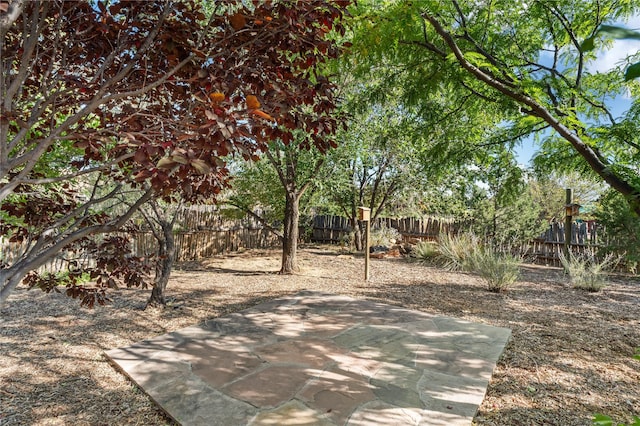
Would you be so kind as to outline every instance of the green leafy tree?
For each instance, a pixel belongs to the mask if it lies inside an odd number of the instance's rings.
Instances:
[[[590,171],[624,196],[636,213],[640,213],[640,181],[636,166],[639,153],[638,86],[637,82],[624,83],[619,69],[604,73],[591,72],[589,66],[596,54],[581,47],[583,41],[595,35],[603,23],[621,20],[638,12],[640,5],[634,2],[602,1],[556,1],[514,2],[506,0],[490,2],[446,1],[433,0],[420,2],[361,3],[355,48],[359,47],[360,57],[384,58],[397,66],[388,70],[387,84],[391,84],[394,72],[401,74],[407,100],[423,106],[424,116],[448,117],[462,121],[473,137],[473,120],[482,116],[469,113],[483,111],[494,118],[492,131],[484,139],[472,137],[468,146],[498,143],[508,148],[530,134],[538,134],[543,144],[537,161],[546,161],[547,169],[554,165],[581,172]],[[624,118],[615,117],[607,102],[629,91],[635,102]],[[433,95],[450,101],[438,106]],[[461,151],[459,143],[450,145]]]
[[[356,248],[361,251],[363,244],[363,233],[357,218],[358,207],[362,206],[371,209],[371,220],[383,215],[399,215],[411,209],[404,203],[409,199],[408,193],[418,193],[420,189],[427,181],[423,166],[419,159],[418,153],[427,142],[411,118],[412,113],[396,103],[370,105],[360,110],[351,106],[353,112],[347,129],[338,135],[339,146],[329,154],[327,167],[332,171],[331,176],[322,185],[322,193],[337,212],[349,218],[355,237]],[[352,102],[360,99],[358,95],[354,95]]]
[[[562,221],[565,215],[566,189],[572,189],[574,202],[581,205],[581,216],[584,214],[591,216],[596,208],[600,197],[607,190],[607,185],[591,175],[582,175],[576,172],[571,172],[564,174],[541,172],[535,172],[528,182],[533,198],[533,202],[541,208],[541,218],[547,222]]]
[[[269,229],[278,235],[282,243],[281,274],[292,274],[298,270],[296,255],[299,236],[301,205],[307,205],[302,200],[310,196],[316,185],[323,175],[324,154],[315,149],[309,149],[303,134],[298,132],[299,138],[288,144],[278,141],[273,141],[258,163],[241,165],[240,171],[235,177],[234,189],[226,202],[257,218]],[[271,225],[276,220],[282,223],[282,230]]]
[[[501,193],[515,193],[521,185],[520,171],[516,166],[513,149],[526,132],[512,132],[506,124],[519,110],[506,101],[485,95],[477,84],[465,82],[449,61],[432,60],[430,52],[421,41],[427,26],[421,15],[425,2],[367,2],[358,3],[354,26],[353,46],[347,59],[357,78],[366,81],[355,97],[361,104],[390,109],[395,105],[395,112],[403,117],[402,130],[392,129],[410,140],[406,156],[415,164],[409,171],[408,187],[421,196],[410,210],[428,214],[450,214],[468,216],[473,209],[471,205],[483,198],[483,190],[475,184],[476,180],[486,181],[487,177],[478,174],[499,158],[505,168],[500,170],[504,176],[516,177],[506,181]]]

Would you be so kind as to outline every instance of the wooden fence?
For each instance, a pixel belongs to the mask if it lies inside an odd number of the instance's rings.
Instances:
[[[197,206],[183,209],[178,213],[176,237],[176,258],[177,262],[200,260],[222,253],[236,251],[241,248],[265,248],[279,246],[279,239],[249,215],[239,219],[233,219],[223,216],[216,206]],[[455,233],[470,228],[468,223],[445,218],[427,217],[425,218],[378,218],[371,223],[373,229],[381,227],[394,228],[406,239],[436,240],[441,233]],[[558,256],[564,246],[564,223],[556,223],[550,225],[545,233],[522,248],[522,252],[533,261],[548,264],[558,264]],[[352,230],[348,219],[340,216],[318,215],[313,220],[311,241],[322,243],[338,243],[349,242]],[[594,221],[576,223],[572,224],[572,251],[577,254],[597,249],[600,229]],[[156,252],[157,244],[151,232],[141,224],[142,231],[128,234],[132,241],[134,255],[148,256]],[[11,263],[20,256],[25,247],[21,245],[8,243],[0,237],[0,262]],[[66,269],[67,260],[59,256],[40,269],[48,271],[58,271]],[[88,256],[80,254],[77,259],[80,264],[88,265],[94,262]]]
[[[67,270],[70,263],[72,261],[80,267],[87,267],[95,265],[95,260],[87,253],[74,253],[72,259],[61,254],[50,260],[37,270],[39,273],[49,272],[53,273],[61,271]],[[10,243],[0,236],[0,264],[11,264],[20,258],[28,247],[25,243]]]
[[[470,223],[443,218],[427,217],[425,218],[403,218],[399,219],[387,218],[379,218],[371,222],[372,230],[384,226],[395,229],[402,235],[404,240],[410,240],[415,239],[431,241],[436,240],[441,233],[456,233],[470,228]],[[520,250],[529,260],[539,263],[559,266],[559,255],[564,247],[564,223],[552,223],[541,236],[523,245]],[[322,243],[342,243],[347,241],[352,231],[350,222],[346,217],[323,215],[314,217],[313,226],[312,241]],[[573,222],[572,227],[571,251],[576,255],[589,253],[597,249],[600,228],[594,220],[585,222]]]
[[[176,262],[191,261],[204,259],[222,253],[236,251],[241,248],[265,248],[274,247],[280,244],[278,238],[272,233],[268,231],[252,217],[248,216],[238,219],[229,218],[222,215],[216,206],[195,206],[179,210],[176,222],[177,231],[175,235],[176,251]],[[132,245],[132,255],[141,256],[148,256],[157,252],[157,243],[151,231],[143,223],[139,223],[141,231],[125,234],[130,238]],[[24,244],[10,243],[0,236],[0,263],[11,264],[21,257],[28,247]],[[70,260],[64,257],[67,253],[61,253],[37,270],[41,272],[55,272],[66,270]],[[94,260],[85,253],[74,255],[74,259],[79,265],[94,266]]]
[[[176,262],[201,260],[218,254],[236,251],[242,248],[267,248],[279,245],[279,240],[273,233],[261,228],[239,228],[223,230],[205,230],[194,232],[179,232],[175,235],[176,253]],[[146,256],[153,254],[157,251],[157,242],[151,232],[138,232],[130,235],[135,255]]]
[[[564,250],[565,236],[565,228],[564,223],[551,223],[545,233],[533,240],[525,247],[523,251],[525,255],[537,263],[560,266],[560,254]],[[572,222],[570,251],[575,255],[581,255],[594,253],[599,248],[599,235],[601,230],[599,225],[594,221],[580,222]]]
[[[424,218],[378,218],[372,221],[371,226],[372,229],[384,227],[396,229],[404,238],[415,238],[423,240],[436,240],[441,233],[446,233],[457,232],[464,223],[452,219],[429,217]],[[312,242],[335,244],[345,242],[350,236],[352,229],[349,219],[344,217],[328,215],[319,215],[314,218],[313,223]]]

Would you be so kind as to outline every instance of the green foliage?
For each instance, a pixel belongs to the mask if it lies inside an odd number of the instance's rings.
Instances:
[[[591,171],[628,196],[637,194],[640,189],[636,164],[640,161],[638,121],[624,119],[624,124],[610,107],[617,97],[630,95],[637,105],[639,87],[635,82],[622,82],[622,67],[594,73],[592,65],[597,53],[580,46],[580,41],[608,31],[615,37],[638,37],[633,33],[602,26],[603,22],[623,21],[640,10],[639,2],[608,0],[596,2],[516,2],[505,0],[479,2],[425,1],[420,2],[368,1],[359,2],[355,10],[352,64],[357,75],[378,76],[368,98],[381,102],[391,99],[418,112],[422,125],[433,140],[423,157],[441,169],[464,164],[481,165],[489,159],[510,153],[517,144],[533,134],[542,143],[538,163],[549,170]],[[392,90],[397,86],[403,87],[400,92]]]
[[[615,422],[611,417],[601,414],[595,414],[593,420],[593,425],[596,426],[640,426],[640,417],[634,416],[633,419],[633,423],[626,424],[620,423]]]
[[[322,182],[319,189],[332,210],[351,217],[359,206],[365,206],[371,209],[372,219],[382,214],[405,215],[413,209],[415,189],[424,185],[432,177],[423,172],[424,166],[419,158],[420,152],[429,142],[426,136],[417,125],[415,112],[396,102],[391,101],[386,104],[370,103],[364,99],[367,95],[367,87],[360,83],[344,88],[348,93],[344,109],[347,111],[346,128],[339,132],[340,145],[327,154],[327,167],[331,174]]]
[[[636,271],[637,267],[640,262],[640,221],[623,196],[612,190],[608,190],[601,199],[595,214],[597,220],[603,227],[603,232],[601,238],[603,245],[600,251],[604,254],[622,254],[622,263],[631,271]]]
[[[479,275],[487,282],[489,291],[496,292],[500,292],[505,290],[515,284],[519,277],[519,266],[522,261],[522,259],[509,253],[503,253],[490,246],[486,246],[472,251],[468,261],[470,270]]]
[[[464,271],[478,274],[483,279],[487,282],[489,291],[498,292],[505,290],[516,282],[519,277],[519,264],[523,262],[521,258],[499,250],[495,246],[483,245],[478,237],[473,234],[466,233],[457,235],[445,235],[440,238],[437,249],[439,253],[439,257],[445,268],[455,271]]]
[[[259,211],[262,218],[269,223],[284,221],[286,197],[287,191],[298,191],[302,188],[308,186],[310,190],[304,191],[300,205],[303,210],[301,214],[305,214],[310,201],[315,194],[313,191],[317,185],[327,178],[327,168],[316,170],[317,164],[322,161],[322,153],[313,147],[306,149],[301,145],[305,142],[301,138],[293,141],[286,145],[280,141],[272,142],[269,146],[269,153],[261,155],[259,161],[252,162],[238,161],[233,174],[232,190],[227,193],[228,204],[237,207],[243,214],[247,211]]]
[[[282,221],[284,216],[285,200],[285,191],[278,178],[276,170],[272,167],[266,159],[262,158],[259,162],[239,162],[233,174],[232,189],[228,194],[228,198],[231,202],[231,205],[238,207],[238,216],[243,216],[248,211],[259,209],[263,218],[269,222]]]
[[[603,260],[597,260],[594,255],[575,256],[570,253],[568,259],[561,252],[560,260],[567,274],[569,275],[570,281],[574,288],[580,289],[592,292],[598,292],[608,285],[608,276],[606,271],[617,264],[617,259],[612,255],[605,256]]]
[[[531,185],[529,185],[518,194],[502,200],[496,196],[484,200],[477,208],[474,217],[474,231],[478,234],[488,236],[496,245],[522,243],[537,237],[543,232],[547,224],[542,216],[541,205],[534,202]]]
[[[470,271],[472,268],[472,257],[475,251],[480,250],[480,242],[479,238],[472,234],[466,233],[455,235],[443,234],[438,241],[438,249],[443,266],[447,269],[454,271]]]
[[[63,286],[68,285],[74,283],[81,285],[81,284],[85,284],[91,282],[92,278],[88,272],[84,272],[80,273],[79,277],[73,277],[69,271],[63,271],[53,274],[49,274],[55,278],[55,281],[57,281],[59,286]]]
[[[382,225],[371,230],[370,235],[370,246],[381,246],[390,247],[401,239],[401,235],[397,229],[389,227],[383,224]]]
[[[573,201],[583,206],[581,207],[581,218],[591,217],[597,204],[598,200],[607,188],[606,185],[594,178],[581,175],[575,172],[564,174],[550,173],[543,173],[537,174],[535,179],[529,182],[530,189],[532,196],[532,202],[540,207],[541,211],[541,218],[548,222],[555,221],[560,221],[564,219],[566,198],[566,189],[570,187],[573,191]]]
[[[421,241],[412,248],[411,256],[419,261],[419,262],[429,264],[435,263],[440,255],[440,252],[438,248],[438,244],[433,242],[427,241]]]

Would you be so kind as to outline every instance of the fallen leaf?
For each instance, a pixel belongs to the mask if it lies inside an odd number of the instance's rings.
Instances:
[[[276,120],[268,114],[260,110],[256,109],[257,110],[253,110],[251,113],[267,120],[274,121]]]
[[[256,96],[252,95],[248,95],[246,98],[246,104],[248,109],[258,109],[261,105]]]
[[[221,102],[225,100],[225,96],[223,93],[219,92],[211,92],[213,93],[209,94],[209,98],[214,102],[217,103]]]

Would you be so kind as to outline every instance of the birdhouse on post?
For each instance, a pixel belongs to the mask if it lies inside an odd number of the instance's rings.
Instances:
[[[371,209],[370,208],[362,207],[358,207],[358,220],[363,221],[370,221],[370,213]]]
[[[565,204],[566,214],[566,216],[572,217],[580,215],[579,214],[580,208],[583,207],[579,204],[575,203]]]

